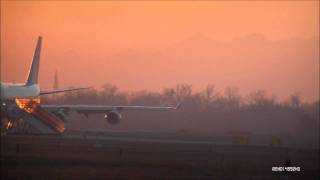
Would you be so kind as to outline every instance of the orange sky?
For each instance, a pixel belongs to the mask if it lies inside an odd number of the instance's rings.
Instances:
[[[37,36],[43,35],[43,50],[40,74],[40,81],[43,89],[52,88],[54,70],[59,70],[60,87],[92,85],[98,87],[107,82],[115,84],[125,90],[140,90],[144,89],[158,91],[165,87],[171,87],[179,83],[190,83],[197,90],[203,88],[208,84],[215,84],[217,88],[222,90],[228,86],[236,86],[244,94],[257,89],[264,89],[283,98],[294,92],[300,92],[305,100],[318,100],[319,82],[318,60],[319,56],[319,1],[273,1],[269,2],[259,1],[252,2],[238,1],[168,2],[159,1],[155,2],[138,1],[134,2],[98,1],[94,2],[84,1],[63,1],[53,2],[1,1],[1,81],[21,82],[25,80]],[[260,48],[268,47],[269,55],[247,43],[253,38],[266,37],[267,41]],[[216,47],[226,46],[215,55],[211,55],[215,50],[210,49],[214,41],[223,44]],[[262,67],[258,60],[270,55],[272,61],[265,59]],[[293,50],[296,56],[284,53],[286,49]],[[222,58],[225,65],[218,61],[209,58]],[[243,40],[242,44],[237,46],[237,39]],[[273,67],[266,71],[263,67]],[[301,42],[307,45],[300,47]],[[248,51],[248,47],[253,50]]]

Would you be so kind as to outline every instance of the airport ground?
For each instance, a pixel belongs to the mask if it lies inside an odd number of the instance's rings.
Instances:
[[[99,134],[78,132],[61,135],[2,135],[1,140],[1,179],[285,179],[319,179],[319,149],[286,147],[246,144],[223,143],[219,142],[182,139],[176,139],[168,137],[155,138],[161,134],[150,137],[141,137],[141,134],[125,133],[116,137],[116,133]],[[300,172],[273,172],[271,167],[286,167],[284,166],[300,167]]]

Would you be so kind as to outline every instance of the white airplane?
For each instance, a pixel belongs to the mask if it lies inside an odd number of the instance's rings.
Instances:
[[[122,116],[120,112],[124,110],[154,110],[158,111],[165,110],[176,110],[180,105],[174,107],[166,106],[115,106],[93,105],[41,105],[39,97],[43,95],[79,90],[88,88],[82,88],[66,89],[47,91],[41,91],[38,83],[38,79],[42,38],[39,36],[29,73],[25,84],[15,84],[1,83],[1,116],[5,116],[9,120],[7,126],[11,126],[17,120],[25,118],[30,124],[41,132],[48,133],[56,132],[57,133],[63,133],[65,129],[66,116],[69,111],[75,111],[88,117],[89,114],[95,114],[97,113],[104,114],[105,119],[111,124],[117,124],[120,120]]]

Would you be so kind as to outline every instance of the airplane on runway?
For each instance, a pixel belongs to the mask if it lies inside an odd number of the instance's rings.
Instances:
[[[90,114],[102,113],[107,121],[111,124],[117,124],[121,119],[121,111],[126,110],[173,110],[178,109],[179,105],[174,107],[168,106],[115,106],[93,105],[40,105],[40,96],[48,94],[52,94],[87,89],[89,88],[58,89],[47,91],[41,91],[38,82],[38,77],[39,71],[42,39],[41,35],[38,39],[33,59],[26,82],[25,84],[15,84],[1,83],[1,116],[8,119],[6,126],[9,128],[13,127],[14,122],[25,118],[27,122],[37,129],[41,132],[48,133],[56,132],[57,133],[63,133],[65,129],[66,116],[69,111],[75,111],[86,116]]]

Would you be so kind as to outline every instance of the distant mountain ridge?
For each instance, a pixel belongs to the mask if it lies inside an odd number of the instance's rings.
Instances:
[[[265,89],[280,96],[284,96],[294,92],[301,92],[308,99],[317,98],[318,94],[319,72],[317,68],[319,64],[319,38],[315,37],[307,39],[301,38],[282,40],[270,40],[265,35],[256,34],[235,38],[231,41],[227,42],[219,42],[200,34],[196,35],[171,45],[166,48],[158,50],[142,52],[136,51],[134,49],[115,54],[107,57],[91,57],[97,59],[94,64],[90,64],[89,73],[95,74],[96,78],[96,83],[102,84],[106,82],[113,83],[124,89],[133,89],[137,90],[142,89],[157,90],[167,87],[173,86],[179,83],[185,83],[192,84],[196,90],[209,84],[213,84],[219,87],[224,88],[228,86],[236,86],[246,92],[256,89]],[[106,67],[104,71],[96,71],[102,67]],[[114,71],[122,74],[119,77]]]

